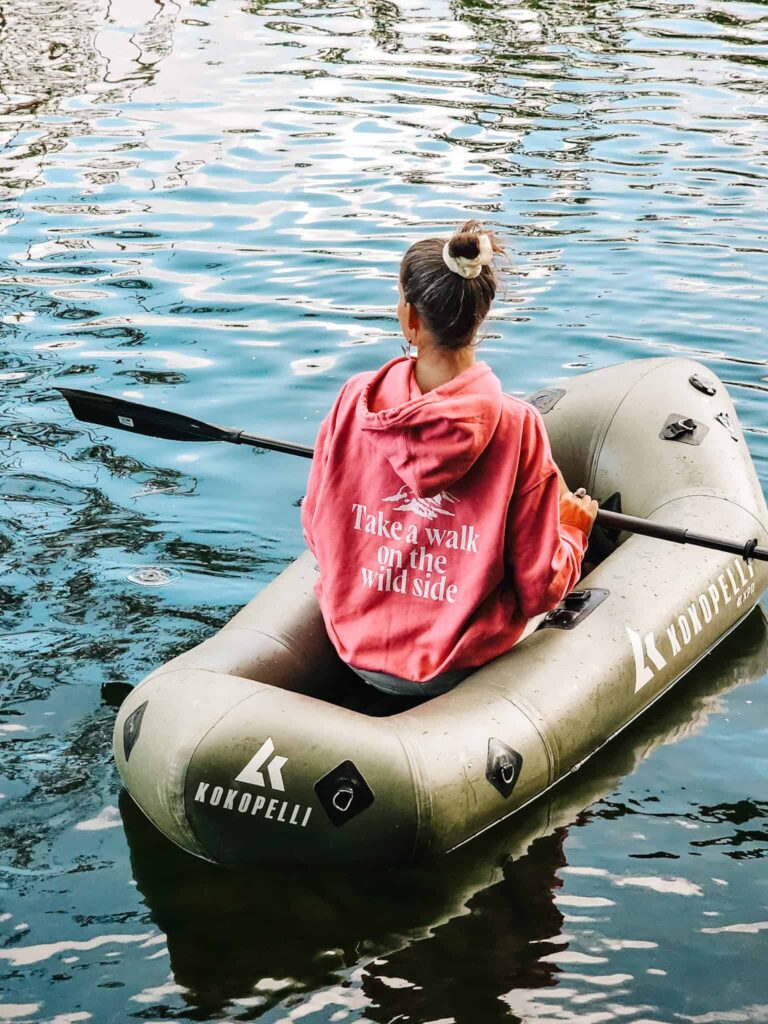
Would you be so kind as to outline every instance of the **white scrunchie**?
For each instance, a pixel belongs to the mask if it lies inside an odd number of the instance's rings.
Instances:
[[[493,257],[493,248],[488,234],[482,233],[477,235],[479,250],[478,256],[472,258],[460,257],[452,257],[449,251],[450,242],[445,243],[442,253],[444,261],[450,270],[467,279],[474,278],[480,274],[483,266],[491,264]]]

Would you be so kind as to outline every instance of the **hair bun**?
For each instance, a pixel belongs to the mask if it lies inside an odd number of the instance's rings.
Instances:
[[[484,232],[460,232],[448,241],[443,248],[443,259],[450,270],[466,279],[470,279],[478,276],[482,272],[482,268],[491,264],[493,259],[494,249],[490,236]]]

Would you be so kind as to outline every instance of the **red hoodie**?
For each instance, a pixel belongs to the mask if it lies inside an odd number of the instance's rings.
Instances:
[[[541,416],[532,405],[502,393],[499,380],[485,363],[477,363],[444,385],[423,395],[418,386],[411,358],[397,358],[374,373],[359,374],[347,381],[320,428],[302,511],[303,534],[320,567],[316,590],[327,630],[341,658],[349,665],[421,682],[447,671],[479,666],[513,647],[530,617],[552,610],[577,581],[588,537],[580,528],[559,519],[559,481]]]

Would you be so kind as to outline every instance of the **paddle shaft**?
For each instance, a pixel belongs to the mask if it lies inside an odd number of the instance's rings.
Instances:
[[[311,459],[314,453],[311,446],[251,434],[244,431],[210,424],[184,415],[143,405],[124,399],[68,388],[58,388],[79,420],[150,436],[183,441],[221,441],[255,447]],[[768,548],[757,546],[757,540],[737,542],[658,523],[642,518],[599,509],[596,522],[606,529],[637,534],[675,543],[693,545],[734,554],[748,560],[755,559],[768,562]]]
[[[742,557],[746,560],[755,559],[768,562],[768,548],[758,546],[756,540],[750,540],[745,543],[731,541],[724,538],[699,533],[685,529],[654,522],[650,520],[606,510],[598,510],[596,522],[606,529],[627,532],[676,543],[692,545],[734,554]]]
[[[311,459],[314,454],[314,450],[311,446],[253,435],[241,431],[233,440],[237,443]]]

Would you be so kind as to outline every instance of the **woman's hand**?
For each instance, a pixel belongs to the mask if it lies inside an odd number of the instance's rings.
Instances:
[[[598,509],[598,503],[587,494],[585,488],[579,488],[574,494],[566,490],[560,497],[560,521],[575,526],[583,531],[588,536],[594,523]]]

